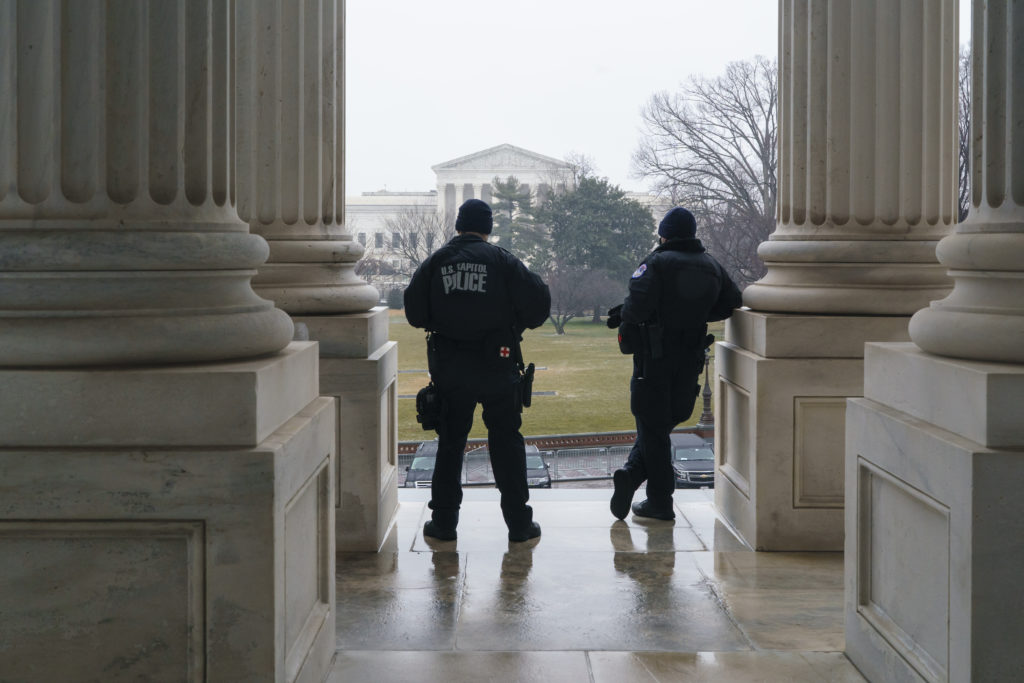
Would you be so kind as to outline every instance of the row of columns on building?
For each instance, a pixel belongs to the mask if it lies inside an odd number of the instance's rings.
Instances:
[[[476,198],[491,204],[493,197],[493,186],[489,183],[442,183],[437,185],[437,204],[439,212],[455,212],[464,201]],[[543,203],[552,191],[552,185],[548,183],[538,183],[534,185],[527,183],[521,183],[520,187],[523,192],[532,195],[536,203]],[[558,183],[553,187],[556,193],[565,191],[565,183]]]
[[[285,348],[294,333],[288,314],[309,316],[365,311],[377,301],[377,292],[353,276],[352,267],[363,251],[343,226],[343,33],[341,0],[301,4],[275,0],[229,3],[207,0],[187,3],[62,3],[46,1],[0,4],[0,122],[0,366],[11,368],[165,365],[263,357]],[[910,316],[910,336],[926,352],[965,359],[1024,364],[1024,1],[974,2],[971,213],[956,229],[956,2],[780,0],[780,142],[778,229],[760,249],[769,273],[745,292],[745,303],[756,311],[797,315]],[[376,502],[385,481],[378,468],[360,488]],[[381,381],[344,370],[338,372],[345,386]],[[455,186],[454,209],[469,196],[464,186]],[[486,200],[488,187],[483,183],[469,192]],[[722,421],[745,419],[727,412]]]
[[[362,247],[342,228],[341,84],[343,46],[337,42],[338,2],[323,2],[314,13],[276,0],[228,5],[212,2],[183,4],[7,3],[0,31],[7,53],[0,75],[0,88],[12,94],[0,104],[0,247],[5,295],[0,365],[36,366],[195,361],[259,355],[281,348],[292,337],[289,320],[248,286],[293,314],[366,310],[377,301],[376,292],[351,273]],[[778,228],[760,250],[769,274],[746,290],[745,301],[753,310],[790,313],[915,315],[910,328],[915,343],[934,353],[993,361],[1024,362],[1024,190],[1019,23],[1017,3],[976,3],[973,72],[974,149],[970,216],[949,236],[956,216],[956,2],[925,3],[782,1],[780,23],[780,147]],[[489,185],[454,186],[456,207],[470,194],[487,199]],[[107,323],[116,314],[118,331]]]

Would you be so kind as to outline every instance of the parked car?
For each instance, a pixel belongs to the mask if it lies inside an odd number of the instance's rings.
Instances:
[[[529,487],[534,488],[551,488],[552,484],[548,464],[544,459],[536,445],[526,445],[527,482]]]
[[[434,441],[425,441],[420,444],[410,465],[406,467],[406,476],[404,486],[412,488],[427,488],[431,486],[432,477],[435,465],[438,442]]]
[[[713,444],[694,434],[684,433],[671,433],[672,451],[672,461],[677,488],[704,487],[702,486],[714,487],[715,470]]]

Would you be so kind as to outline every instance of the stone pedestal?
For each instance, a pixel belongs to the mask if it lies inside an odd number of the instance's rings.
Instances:
[[[337,550],[378,552],[394,527],[398,508],[397,487],[397,343],[388,341],[388,308],[377,307],[364,313],[330,316],[296,316],[294,322],[308,326],[310,338],[321,342],[320,386],[322,394],[337,398],[338,412],[337,472],[335,509]]]
[[[827,316],[768,314],[742,309],[727,322],[726,341],[716,347],[716,412],[718,416],[716,506],[753,548],[760,550],[841,550],[843,546],[843,499],[844,418],[846,397],[863,394],[863,345],[869,339],[907,339],[907,317]]]
[[[295,342],[277,355],[254,360],[212,364],[84,370],[80,369],[1,370],[0,451],[0,671],[4,680],[323,681],[334,652],[333,460],[335,408],[331,399],[317,397],[317,345]]]
[[[909,344],[868,344],[866,358],[865,396],[849,402],[847,417],[846,499],[850,502],[846,514],[846,654],[870,681],[1007,681],[1024,679],[1024,653],[1018,644],[1024,628],[1024,593],[1020,589],[1021,566],[1024,562],[1024,501],[1020,490],[1024,477],[1024,431],[1019,410],[1024,403],[1024,366],[949,359],[931,355]]]

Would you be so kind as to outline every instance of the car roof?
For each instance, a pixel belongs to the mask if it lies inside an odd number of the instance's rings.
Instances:
[[[422,441],[415,452],[415,457],[424,456],[436,456],[438,445],[437,439],[432,441]]]
[[[709,444],[701,437],[691,433],[673,433],[670,435],[672,447],[700,448],[709,447]]]

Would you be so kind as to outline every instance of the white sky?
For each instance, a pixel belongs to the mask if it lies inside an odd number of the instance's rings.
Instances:
[[[436,186],[432,165],[506,142],[560,159],[572,151],[592,157],[599,173],[627,190],[646,190],[644,182],[631,176],[630,159],[639,137],[641,108],[653,92],[675,89],[691,75],[717,76],[728,62],[777,53],[777,0],[352,0],[347,0],[347,87],[346,195],[373,190],[431,190]],[[961,35],[967,35],[970,2],[961,0]]]

